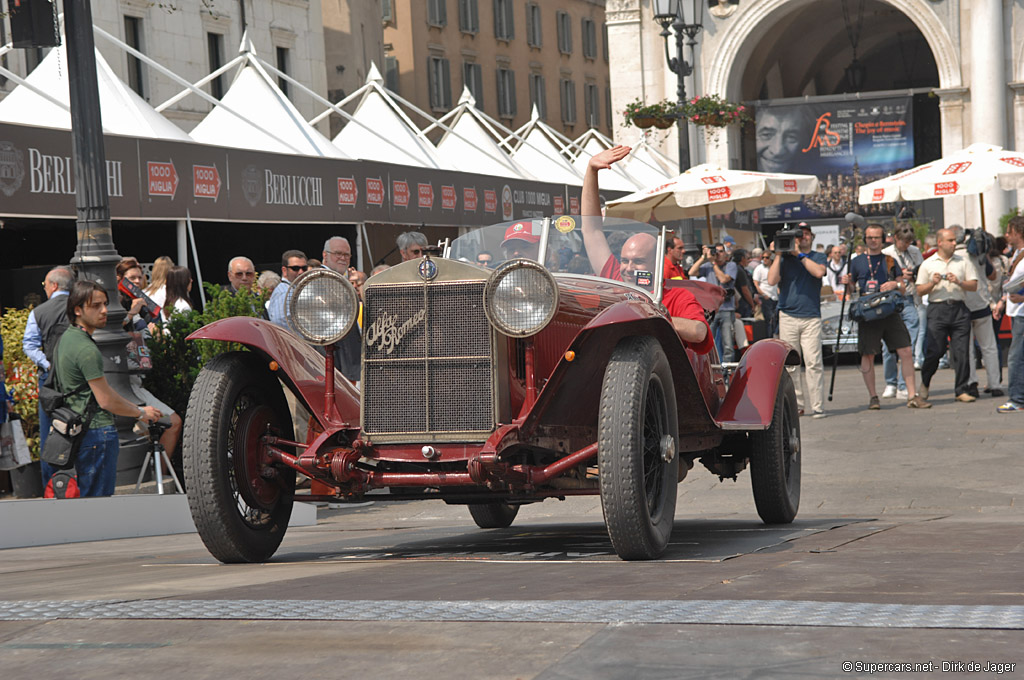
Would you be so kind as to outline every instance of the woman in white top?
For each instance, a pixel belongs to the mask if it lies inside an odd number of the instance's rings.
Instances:
[[[158,305],[163,307],[166,300],[166,278],[169,271],[174,265],[173,259],[167,256],[161,256],[155,260],[151,273],[150,280],[150,284],[145,290],[148,296]]]
[[[185,267],[173,266],[166,275],[166,300],[161,312],[162,319],[165,324],[172,313],[187,311],[193,309],[188,296],[192,287],[192,279],[190,271]]]

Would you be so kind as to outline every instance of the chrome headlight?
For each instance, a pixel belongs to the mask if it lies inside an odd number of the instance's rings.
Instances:
[[[338,341],[348,333],[356,320],[359,307],[358,296],[354,288],[345,276],[326,268],[317,268],[303,274],[293,283],[289,297],[288,318],[292,328],[309,343],[317,345],[327,345]]]
[[[526,337],[537,333],[551,321],[557,308],[558,300],[558,288],[551,274],[537,262],[516,258],[501,265],[491,274],[484,291],[484,307],[488,319],[499,332],[511,337]]]

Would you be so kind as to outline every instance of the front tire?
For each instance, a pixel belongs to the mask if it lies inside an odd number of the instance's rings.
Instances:
[[[676,450],[678,442],[678,419],[672,374],[664,350],[651,337],[633,337],[622,340],[612,353],[604,377],[600,402],[598,456],[602,508],[608,533],[616,553],[625,560],[654,559],[664,551],[673,528],[679,460]]]
[[[469,504],[468,508],[473,519],[477,526],[483,529],[506,528],[512,524],[519,510],[519,505],[514,505],[502,502],[479,504]]]
[[[793,380],[787,371],[783,371],[775,400],[772,423],[767,430],[751,434],[750,468],[754,500],[759,515],[766,524],[790,524],[797,515],[800,498],[801,466],[801,441],[799,417]]]
[[[267,467],[260,438],[268,432],[292,440],[291,418],[279,383],[255,354],[243,352],[221,354],[205,365],[195,383],[190,398],[183,439],[183,462],[191,513],[201,539],[215,558],[226,563],[265,562],[275,553],[285,534],[292,509],[295,485],[295,471],[283,466]]]

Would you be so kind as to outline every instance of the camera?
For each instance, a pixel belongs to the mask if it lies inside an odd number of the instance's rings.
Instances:
[[[798,228],[793,229],[784,229],[776,232],[774,239],[776,253],[780,253],[785,254],[791,252],[794,246],[795,240],[802,235],[802,230]]]

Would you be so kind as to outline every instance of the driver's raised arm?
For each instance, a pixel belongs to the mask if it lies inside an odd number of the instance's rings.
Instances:
[[[588,163],[583,182],[581,205],[582,225],[581,229],[585,248],[593,271],[600,273],[612,254],[602,230],[598,173],[601,170],[610,168],[612,164],[626,157],[631,150],[628,146],[618,145],[593,155]]]

